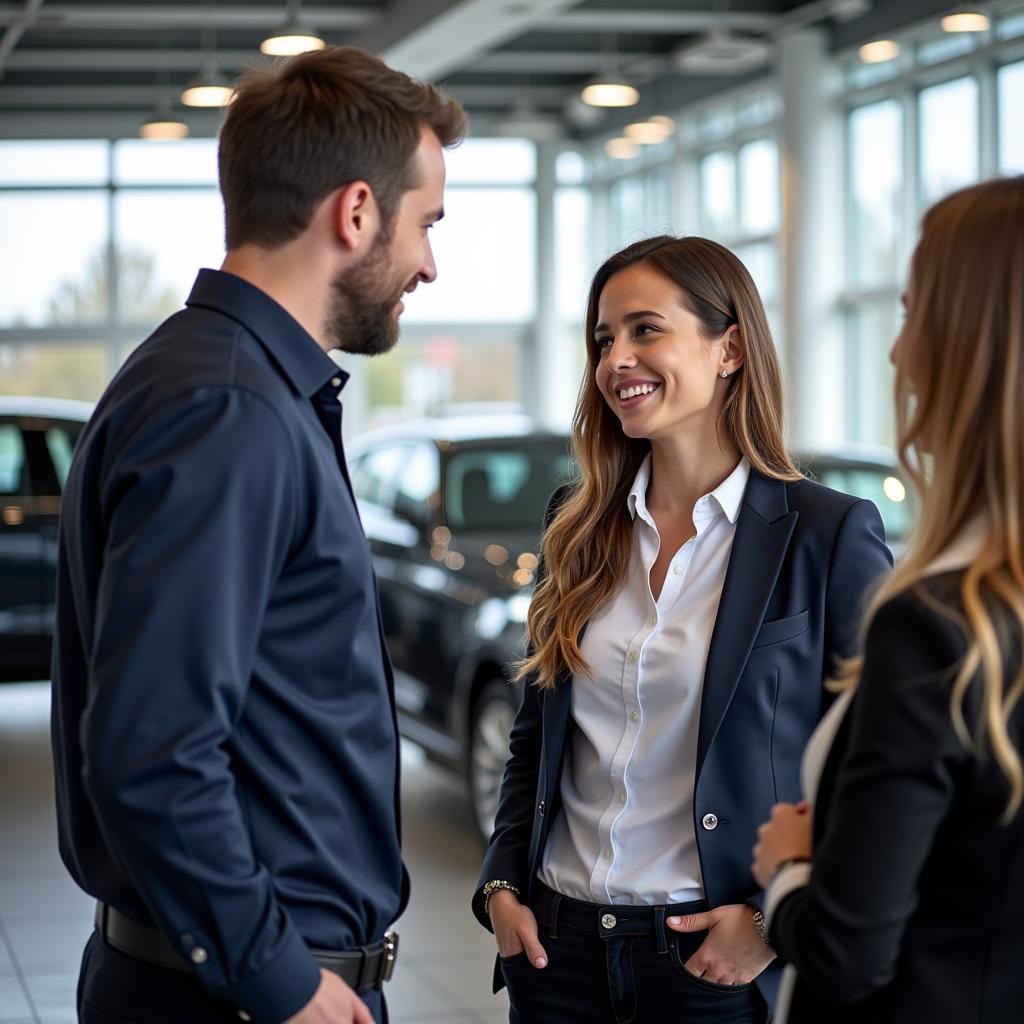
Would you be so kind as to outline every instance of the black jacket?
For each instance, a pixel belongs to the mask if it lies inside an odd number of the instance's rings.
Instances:
[[[1015,1024],[1024,1018],[1024,812],[1018,811],[1008,825],[1001,824],[1010,788],[986,747],[976,754],[966,748],[954,730],[950,705],[951,686],[966,646],[961,630],[940,609],[959,611],[959,573],[940,575],[886,604],[875,617],[866,639],[864,668],[859,686],[826,760],[815,801],[813,870],[810,884],[784,898],[771,921],[772,945],[799,970],[789,1024],[941,1024]],[[1024,748],[1024,717],[1018,705],[1009,725],[1018,752]],[[1020,666],[1020,636],[1008,638],[1010,679]],[[968,723],[977,712],[980,688],[972,683],[966,710]]]
[[[853,653],[866,590],[892,565],[878,511],[872,503],[844,495],[806,480],[786,484],[752,471],[743,500],[706,665],[699,725],[694,809],[696,834],[706,896],[710,906],[759,901],[762,896],[750,873],[751,847],[774,802],[799,798],[799,762],[806,740],[820,718],[828,696],[822,684],[836,657]],[[487,928],[480,888],[489,879],[511,880],[527,898],[538,870],[551,823],[560,806],[560,778],[570,718],[571,678],[566,674],[553,690],[528,686],[511,735],[511,754],[504,776],[494,833],[487,849],[472,909]],[[778,983],[778,972],[770,968],[758,981],[762,992],[771,1003]],[[712,827],[703,823],[709,814],[718,820]]]

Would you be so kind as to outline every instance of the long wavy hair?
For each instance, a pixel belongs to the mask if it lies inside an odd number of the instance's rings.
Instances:
[[[650,449],[648,440],[628,438],[594,381],[600,353],[594,339],[600,296],[610,277],[624,269],[643,264],[678,286],[681,304],[697,318],[702,335],[710,341],[720,337],[735,324],[740,330],[744,358],[742,367],[724,383],[726,389],[719,426],[756,471],[781,480],[801,479],[783,443],[783,388],[780,367],[761,298],[746,268],[732,252],[715,242],[697,237],[658,236],[634,243],[608,259],[598,270],[589,289],[585,331],[587,362],[574,414],[572,443],[580,476],[545,529],[542,545],[544,573],[531,601],[527,625],[530,647],[526,658],[520,663],[517,678],[527,678],[540,687],[554,687],[562,671],[591,675],[578,643],[583,626],[622,587],[628,573],[633,527],[626,498],[639,468]]]
[[[1024,176],[992,181],[955,192],[932,207],[924,217],[921,237],[911,263],[907,316],[895,355],[897,438],[900,458],[920,497],[920,516],[906,553],[868,605],[864,633],[881,604],[914,587],[928,575],[928,566],[979,519],[985,526],[982,548],[965,570],[959,585],[960,608],[939,608],[964,631],[967,648],[951,689],[951,714],[963,742],[978,751],[986,742],[1009,784],[1008,819],[1024,800],[1024,766],[1010,735],[1009,720],[1024,692],[1024,667],[1019,660],[1024,629]],[[839,686],[856,685],[862,663],[855,659],[840,672]],[[972,684],[980,688],[977,712],[969,723],[966,699]]]

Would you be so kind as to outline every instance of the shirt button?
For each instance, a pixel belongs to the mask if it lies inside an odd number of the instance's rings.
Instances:
[[[207,951],[202,946],[195,946],[190,952],[190,958],[195,965],[202,965],[207,961],[208,957]]]
[[[713,813],[708,813],[703,817],[702,822],[703,827],[707,830],[714,830],[718,824],[718,817]]]
[[[602,857],[606,862],[612,860],[612,856],[611,851],[606,849],[602,853]]]
[[[251,1016],[247,1012],[243,1010],[238,1010],[238,1017],[243,1021],[251,1021]]]
[[[639,655],[636,650],[631,650],[629,653],[629,660],[634,663],[638,662]]]
[[[339,377],[335,377],[331,379],[330,383],[332,387],[339,388],[342,382]]]
[[[617,919],[613,914],[607,913],[602,916],[601,921],[602,926],[607,930],[613,929],[617,923]]]
[[[683,574],[683,567],[679,565],[674,565],[673,570],[674,574],[678,576]]]
[[[627,796],[625,792],[619,792],[619,804],[626,804]]]
[[[648,625],[652,627],[657,625],[658,620],[656,616],[651,616],[648,620]]]
[[[630,712],[630,719],[635,722],[639,720],[639,712],[635,709]]]

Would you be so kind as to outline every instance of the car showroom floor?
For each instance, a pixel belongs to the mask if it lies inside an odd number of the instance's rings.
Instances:
[[[49,684],[0,685],[0,1023],[69,1024],[75,1020],[74,995],[81,949],[91,929],[92,902],[74,886],[61,864],[56,847],[48,731]],[[426,763],[414,748],[403,749],[404,843],[414,888],[410,907],[396,927],[402,937],[398,971],[386,991],[393,1024],[448,1022],[452,1024],[496,1024],[507,1019],[506,999],[489,993],[494,951],[493,940],[473,920],[467,908],[481,853],[460,781]]]

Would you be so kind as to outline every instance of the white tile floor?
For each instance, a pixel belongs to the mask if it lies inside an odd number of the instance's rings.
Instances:
[[[0,685],[0,1023],[5,1024],[71,1024],[76,1020],[74,995],[81,950],[91,929],[92,902],[70,881],[58,857],[53,810],[52,773],[49,750],[49,688],[47,684]],[[492,938],[480,929],[468,910],[469,895],[475,881],[481,850],[473,830],[461,782],[425,762],[412,748],[403,750],[404,844],[414,888],[410,906],[398,926],[401,937],[400,967],[386,990],[393,1024],[496,1024],[507,1019],[507,1000],[489,993],[494,951]]]

